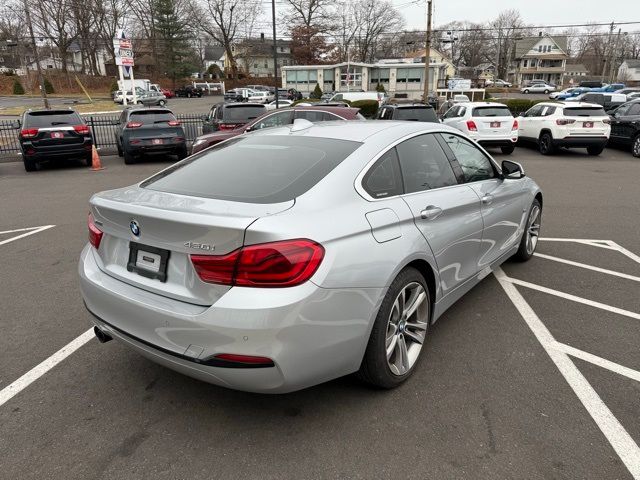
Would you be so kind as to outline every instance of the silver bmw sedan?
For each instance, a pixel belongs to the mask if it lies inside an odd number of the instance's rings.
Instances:
[[[486,151],[454,129],[442,125],[417,122],[329,122],[313,124],[300,119],[290,126],[267,129],[233,138],[174,165],[136,185],[93,195],[88,221],[89,239],[79,262],[82,295],[102,343],[115,338],[154,361],[185,374],[221,386],[253,392],[279,393],[297,390],[354,372],[367,382],[386,389],[399,385],[415,371],[431,325],[443,312],[506,259],[528,260],[534,254],[541,223],[542,193],[517,162],[505,161],[499,166]]]

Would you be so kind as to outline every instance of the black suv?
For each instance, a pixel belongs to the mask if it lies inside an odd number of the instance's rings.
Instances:
[[[196,97],[200,98],[203,94],[203,90],[201,88],[190,85],[187,85],[182,87],[175,90],[174,93],[176,97],[185,97],[189,98]]]
[[[77,112],[68,109],[66,110],[27,110],[22,116],[19,122],[20,130],[19,139],[25,170],[29,172],[37,170],[39,162],[45,160],[61,160],[69,158],[76,158],[83,159],[87,166],[91,166],[92,154],[92,136],[89,128]]]
[[[625,146],[630,146],[633,156],[640,157],[640,100],[633,100],[622,105],[610,112],[611,120],[611,130],[609,143]]]
[[[243,103],[218,103],[212,107],[209,113],[203,117],[203,125],[202,130],[203,134],[212,133],[221,130],[232,130],[243,125],[267,112],[265,104]]]
[[[379,120],[403,120],[439,123],[435,110],[431,105],[419,104],[386,104],[379,108],[375,118]]]
[[[186,158],[188,154],[185,133],[181,125],[171,110],[164,108],[150,108],[132,107],[124,110],[116,122],[117,128],[115,135],[119,157],[123,155],[125,164],[134,164],[141,155],[148,154],[177,155],[179,160]]]

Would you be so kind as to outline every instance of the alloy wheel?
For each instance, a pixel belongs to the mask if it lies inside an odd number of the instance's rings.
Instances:
[[[639,135],[635,138],[632,149],[632,154],[636,157],[640,157],[640,135]]]
[[[397,376],[405,375],[415,364],[418,358],[424,342],[428,326],[429,310],[428,297],[423,286],[417,282],[411,282],[404,287],[397,296],[391,309],[387,325],[385,346],[388,366],[393,374]]]
[[[527,223],[526,238],[526,246],[527,254],[532,255],[537,245],[541,224],[541,220],[540,215],[541,211],[540,207],[535,203],[530,213],[529,218]]]

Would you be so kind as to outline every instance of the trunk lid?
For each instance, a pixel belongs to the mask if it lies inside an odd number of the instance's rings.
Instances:
[[[510,136],[514,122],[514,118],[506,107],[488,106],[474,107],[472,114],[472,120],[476,123],[478,134],[483,138],[498,137],[502,138]]]
[[[569,136],[575,136],[584,137],[595,136],[600,137],[609,135],[610,125],[604,122],[609,121],[609,117],[605,113],[602,107],[596,107],[572,106],[563,108],[563,118],[574,121],[566,126]]]
[[[164,296],[199,305],[212,305],[231,287],[202,282],[196,273],[189,258],[189,254],[226,254],[242,246],[246,228],[260,217],[281,212],[293,206],[294,200],[277,204],[251,204],[153,191],[135,186],[101,193],[91,198],[91,210],[96,224],[104,233],[96,256],[100,269],[111,276],[135,286]],[[161,256],[166,256],[166,279],[150,278],[147,271],[155,272],[161,262]],[[137,228],[138,236],[131,232]]]

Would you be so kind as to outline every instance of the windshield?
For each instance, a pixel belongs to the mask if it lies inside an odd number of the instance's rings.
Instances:
[[[236,122],[246,122],[263,114],[266,110],[264,106],[252,105],[234,105],[232,106],[225,106],[223,113],[223,117],[224,121]]]
[[[168,111],[156,110],[146,110],[133,111],[130,115],[130,121],[140,122],[144,124],[150,124],[166,122],[172,121],[176,119],[172,112]]]
[[[72,111],[55,111],[34,112],[29,112],[25,117],[25,126],[36,128],[44,128],[58,125],[62,126],[69,125],[79,125],[84,123],[78,114]]]
[[[249,203],[279,203],[291,200],[303,194],[315,185],[362,144],[351,141],[310,137],[261,135],[257,136],[238,137],[222,143],[173,166],[144,182],[141,186],[153,190],[186,195]]]
[[[403,108],[397,108],[395,114],[394,119],[401,120],[409,120],[429,122],[438,122],[437,117],[433,109],[434,108],[422,107],[414,107],[410,108],[407,107]]]
[[[565,116],[606,116],[603,107],[598,108],[594,107],[571,107],[562,109]]]
[[[510,111],[507,107],[502,107],[489,106],[485,107],[477,107],[473,109],[472,116],[475,117],[505,117],[503,116],[511,117],[512,115]]]

